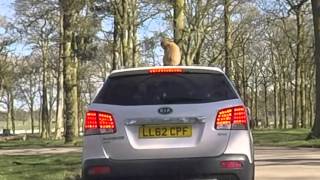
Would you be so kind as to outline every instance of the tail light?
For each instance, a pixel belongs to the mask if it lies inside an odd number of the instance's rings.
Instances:
[[[116,131],[116,126],[115,121],[112,115],[112,114],[104,112],[90,111],[86,113],[85,126],[85,135],[100,134],[111,133],[115,133]]]
[[[243,167],[243,161],[221,161],[220,163],[220,167],[224,169],[242,169]]]
[[[233,107],[222,109],[218,111],[215,123],[215,128],[219,130],[238,129],[238,130],[247,129],[247,125],[248,121],[246,109],[244,106],[235,106],[237,107]]]
[[[111,168],[107,166],[94,166],[90,168],[89,167],[88,174],[91,175],[103,175],[110,174],[111,172]]]
[[[155,69],[151,69],[147,72],[149,72],[149,74],[154,74],[169,73],[182,73],[183,71],[183,69],[181,68],[153,68]]]

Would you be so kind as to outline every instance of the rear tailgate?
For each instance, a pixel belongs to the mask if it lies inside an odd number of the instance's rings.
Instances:
[[[139,71],[137,72],[126,72],[123,74],[116,74],[110,77],[95,99],[89,110],[110,113],[114,117],[116,125],[116,133],[100,135],[100,140],[105,153],[109,158],[118,160],[139,159],[172,158],[220,156],[225,150],[230,136],[230,130],[216,130],[214,126],[217,113],[220,109],[243,104],[227,79],[221,72],[212,71],[184,70],[184,73],[178,69],[169,69],[169,71],[152,71],[148,73]]]
[[[213,103],[192,105],[169,105],[169,107],[173,109],[173,113],[169,116],[165,115],[160,115],[157,110],[164,105],[154,106],[144,106],[142,112],[140,107],[131,106],[129,107],[125,107],[110,105],[94,104],[89,108],[104,112],[111,112],[116,120],[117,128],[117,133],[110,135],[100,135],[101,143],[107,155],[112,159],[116,159],[120,160],[125,159],[143,159],[166,158],[200,157],[208,157],[219,156],[224,152],[227,145],[230,133],[230,130],[216,130],[214,127],[214,121],[218,110],[229,106],[242,104],[237,100],[230,100],[217,103]],[[173,137],[143,138],[139,136],[139,129],[145,125],[157,125],[163,127],[167,127],[173,125],[181,126],[186,125],[192,125],[192,137]]]

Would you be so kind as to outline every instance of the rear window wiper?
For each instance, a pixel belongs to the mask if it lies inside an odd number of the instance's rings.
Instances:
[[[204,98],[200,98],[184,97],[170,97],[172,98],[168,98],[162,99],[164,103],[168,104],[177,103],[182,103],[193,102],[191,103],[196,102],[200,102],[207,101],[210,99]]]

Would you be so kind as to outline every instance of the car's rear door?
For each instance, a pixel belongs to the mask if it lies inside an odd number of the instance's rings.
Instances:
[[[230,130],[215,130],[215,120],[218,110],[228,107],[242,105],[241,101],[224,75],[219,72],[199,72],[194,71],[182,73],[140,73],[113,77],[111,76],[97,96],[94,103],[88,108],[96,111],[107,112],[112,114],[115,120],[117,130],[115,134],[100,135],[101,144],[107,155],[112,159],[151,159],[218,156],[223,153],[227,145],[230,133]]]

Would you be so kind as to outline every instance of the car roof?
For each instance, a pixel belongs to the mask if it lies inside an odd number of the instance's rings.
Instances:
[[[213,67],[197,66],[153,66],[149,67],[145,67],[133,68],[129,68],[125,69],[117,70],[112,71],[110,75],[120,74],[125,73],[131,72],[134,73],[136,71],[144,71],[152,69],[170,69],[170,68],[174,69],[178,68],[188,70],[201,70],[217,72],[224,74],[224,73],[221,69],[217,67]]]

